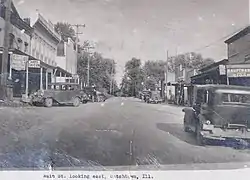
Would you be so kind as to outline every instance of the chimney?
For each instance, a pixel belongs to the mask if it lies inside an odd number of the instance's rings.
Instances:
[[[25,18],[22,20],[30,26],[31,19],[29,18]]]

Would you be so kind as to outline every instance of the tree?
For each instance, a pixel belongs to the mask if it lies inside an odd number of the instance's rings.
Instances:
[[[68,23],[63,22],[59,22],[55,24],[55,31],[62,36],[62,40],[65,41],[69,40],[67,39],[70,38],[74,41],[76,40],[76,34],[74,30],[70,24]]]
[[[176,67],[180,65],[181,65],[185,68],[193,68],[198,69],[200,68],[208,65],[214,63],[214,60],[210,58],[203,58],[201,54],[196,54],[198,53],[190,52],[192,53],[181,54],[177,56],[173,57],[170,58],[171,67]]]
[[[122,85],[123,93],[125,93],[131,96],[136,96],[136,95],[139,91],[143,89],[143,85],[144,79],[145,77],[144,72],[141,66],[141,60],[136,58],[133,58],[125,64],[125,74],[122,81]]]
[[[87,78],[87,74],[88,60],[89,58],[90,66],[90,77],[89,81],[91,86],[95,85],[97,89],[101,90],[106,89],[108,92],[111,86],[111,80],[114,77],[111,75],[116,73],[116,64],[114,60],[106,58],[103,58],[101,54],[96,52],[92,55],[90,53],[86,52],[82,52],[79,56],[78,63],[78,73],[82,80],[83,78],[85,83],[86,83]],[[116,82],[114,81],[113,80],[113,85],[115,82],[115,86],[117,86]]]

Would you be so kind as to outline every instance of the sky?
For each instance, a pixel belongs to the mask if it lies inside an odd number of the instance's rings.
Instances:
[[[13,0],[21,17],[34,17],[37,10],[46,18],[54,23],[59,22],[67,22],[71,24],[86,24],[86,27],[81,29],[82,35],[80,35],[80,41],[89,40],[95,42],[97,51],[101,53],[104,57],[116,59],[117,67],[117,81],[120,82],[124,69],[125,63],[133,57],[140,58],[143,62],[149,60],[163,60],[167,58],[167,51],[170,56],[191,51],[200,53],[205,57],[209,57],[218,61],[227,57],[227,48],[224,40],[238,30],[248,25],[249,21],[248,0],[150,0]]]

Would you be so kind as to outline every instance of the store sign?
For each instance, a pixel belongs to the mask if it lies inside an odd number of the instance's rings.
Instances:
[[[12,60],[11,65],[12,69],[19,70],[17,71],[24,70],[25,70],[25,66],[27,61],[28,61],[28,56],[24,56],[15,54],[12,55]]]
[[[226,75],[226,66],[224,65],[219,65],[219,71],[220,75]]]
[[[40,61],[38,60],[33,60],[29,61],[29,68],[40,68]]]
[[[230,77],[250,77],[250,69],[248,68],[234,68],[232,69],[228,68],[227,71],[227,76]]]

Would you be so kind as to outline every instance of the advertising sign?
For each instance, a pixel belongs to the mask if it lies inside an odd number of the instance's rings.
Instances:
[[[226,75],[226,66],[224,65],[219,65],[219,71],[220,75]]]
[[[27,61],[28,61],[28,56],[19,55],[15,54],[12,55],[12,60],[11,65],[12,69],[19,70],[17,71],[24,70],[25,70],[25,66]]]
[[[230,77],[250,77],[250,69],[248,68],[228,68],[227,71],[227,76]]]
[[[29,68],[40,68],[40,61],[38,60],[33,60],[29,61]]]

